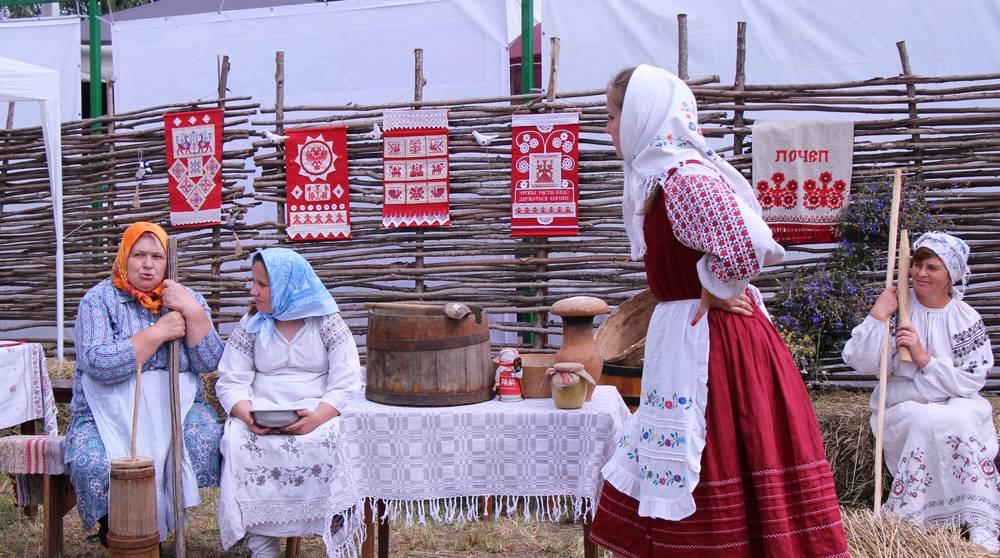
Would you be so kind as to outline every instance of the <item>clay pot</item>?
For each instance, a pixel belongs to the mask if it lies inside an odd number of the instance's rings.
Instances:
[[[561,316],[563,323],[563,343],[555,357],[555,362],[577,362],[583,364],[585,369],[596,382],[600,382],[603,366],[603,359],[598,351],[594,341],[593,326],[594,316],[609,312],[605,302],[597,298],[585,296],[578,296],[557,301],[552,307],[552,313]],[[590,401],[595,387],[587,383],[586,401]]]
[[[551,392],[549,384],[544,381],[545,377],[545,371],[556,362],[553,354],[521,354],[523,371],[522,386],[523,396],[526,398],[547,398],[551,397]]]

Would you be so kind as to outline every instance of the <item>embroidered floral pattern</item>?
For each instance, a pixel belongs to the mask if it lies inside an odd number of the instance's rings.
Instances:
[[[672,134],[668,134],[664,136],[660,135],[654,136],[650,143],[650,146],[659,149],[666,151],[670,151],[670,148],[684,148],[695,149],[695,146],[690,142],[681,138],[677,138]]]
[[[322,483],[328,482],[333,475],[333,464],[315,464],[311,466],[273,467],[264,466],[250,467],[244,467],[239,477],[240,486],[256,485],[261,486],[268,484],[280,486],[289,486],[300,487],[308,481],[318,481]]]
[[[967,329],[952,335],[952,346],[954,354],[957,359],[961,359],[971,354],[981,347],[989,342],[989,338],[988,333],[982,320],[979,320]]]
[[[668,410],[687,410],[691,408],[693,404],[693,399],[688,396],[679,395],[676,393],[669,395],[661,394],[655,389],[650,392],[648,392],[642,396],[642,402],[643,406],[651,406],[655,408],[662,408]]]
[[[246,450],[255,458],[261,457],[265,452],[265,450],[257,444],[258,435],[246,430],[243,435],[244,443],[240,448]]]
[[[953,461],[952,472],[955,478],[963,484],[967,481],[971,484],[977,483],[985,478],[993,478],[996,473],[995,467],[985,445],[974,436],[970,436],[965,440],[958,436],[951,435],[947,437],[946,443],[952,450],[951,457]]]
[[[905,507],[908,503],[906,497],[915,498],[920,494],[925,494],[933,481],[933,476],[928,473],[926,464],[924,463],[925,453],[922,449],[918,448],[911,451],[908,455],[901,458],[893,484],[890,496],[891,506]]]
[[[659,447],[668,448],[676,447],[686,443],[686,438],[679,431],[659,432],[652,428],[643,428],[640,432],[640,438],[642,442],[653,444]]]
[[[619,448],[626,450],[626,456],[629,460],[633,460],[639,463],[639,458],[638,449],[629,442],[628,436],[626,433],[619,442],[618,445]]]
[[[832,175],[828,170],[819,174],[819,185],[812,179],[803,181],[803,204],[805,208],[814,210],[819,208],[836,209],[843,207],[845,194],[847,186],[845,181],[841,179],[834,180]]]
[[[640,467],[640,478],[644,480],[649,480],[654,486],[670,486],[677,485],[678,488],[685,488],[687,480],[685,476],[674,472],[671,470],[660,472],[654,471],[644,465]]]
[[[285,441],[278,447],[291,457],[298,457],[302,455],[303,451],[297,441],[297,436],[289,435],[285,437]]]
[[[719,178],[709,176],[675,173],[664,186],[666,210],[677,239],[690,248],[710,254],[709,268],[713,274],[723,282],[746,280],[755,275],[761,269],[754,248],[734,194]]]
[[[794,209],[798,202],[798,183],[796,179],[785,181],[785,175],[780,172],[774,172],[771,177],[771,181],[761,180],[756,183],[758,200],[764,209],[779,208]]]

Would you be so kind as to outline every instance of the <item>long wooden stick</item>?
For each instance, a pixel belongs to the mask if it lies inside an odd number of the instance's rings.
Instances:
[[[175,537],[174,542],[175,554],[176,558],[186,558],[186,545],[185,541],[186,521],[186,511],[184,507],[184,499],[182,477],[183,436],[179,386],[179,363],[180,339],[170,341],[169,350],[169,377],[171,416],[171,435],[172,472],[174,529]],[[168,274],[171,280],[176,281],[178,276],[177,263],[177,238],[173,235],[169,238],[168,259]]]
[[[908,230],[903,228],[900,232],[899,256],[897,288],[897,299],[898,303],[897,318],[898,328],[911,326],[909,300],[909,283],[910,249]],[[900,362],[912,362],[912,357],[907,347],[898,347],[898,354]]]
[[[882,497],[882,479],[884,428],[884,415],[885,411],[887,382],[890,348],[889,344],[890,340],[889,328],[886,326],[881,349],[879,380],[879,391],[877,415],[875,458],[875,493],[873,507],[874,513],[878,514],[880,510]],[[890,214],[889,241],[887,256],[886,288],[892,285],[897,247],[897,231],[902,181],[902,172],[897,169],[894,176]]]
[[[141,391],[141,380],[143,364],[139,361],[136,368],[136,378],[132,421],[131,436],[131,452],[130,461],[137,461],[137,428]]]

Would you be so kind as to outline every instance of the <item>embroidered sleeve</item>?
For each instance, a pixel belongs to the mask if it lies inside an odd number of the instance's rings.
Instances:
[[[321,327],[321,337],[325,346],[327,351],[331,352],[335,350],[348,340],[354,341],[352,335],[348,326],[338,312],[324,317]]]
[[[221,359],[218,364],[219,379],[216,383],[216,391],[221,405],[228,414],[236,403],[242,400],[252,400],[253,393],[252,385],[255,374],[254,359],[254,349],[257,335],[245,331],[245,318],[230,336],[223,351]]]
[[[363,388],[360,360],[356,344],[348,326],[338,312],[324,317],[321,326],[321,337],[328,352],[329,366],[327,381],[327,393],[323,396],[322,401],[341,411],[350,398],[362,392]]]
[[[75,335],[77,351],[76,369],[91,376],[97,382],[110,384],[125,380],[133,376],[136,368],[136,357],[134,347],[128,337],[115,339],[115,322],[123,316],[114,316],[112,311],[123,305],[115,306],[114,296],[107,296],[111,301],[102,300],[99,289],[91,291],[81,300],[75,325]]]
[[[993,367],[993,354],[987,331],[981,319],[977,319],[966,327],[951,335],[952,355],[933,355],[931,361],[913,380],[924,395],[935,394],[942,398],[961,397],[970,397],[979,392],[985,385],[987,373]]]
[[[731,298],[742,294],[751,279],[758,274],[765,260],[774,260],[773,255],[779,260],[784,251],[773,240],[769,229],[760,217],[746,207],[718,177],[678,171],[663,185],[667,215],[677,238],[683,245],[705,253],[696,266],[702,285],[714,295],[721,298]]]

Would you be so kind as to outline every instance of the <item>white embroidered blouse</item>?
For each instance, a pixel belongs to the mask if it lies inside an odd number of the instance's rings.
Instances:
[[[222,407],[228,413],[239,400],[250,400],[252,409],[299,407],[313,409],[322,401],[340,410],[352,395],[362,391],[361,369],[358,351],[350,330],[339,314],[335,313],[326,316],[306,318],[303,327],[289,340],[277,330],[266,351],[255,334],[248,333],[244,326],[248,318],[244,316],[237,330],[230,336],[218,367],[219,375],[216,390]]]

